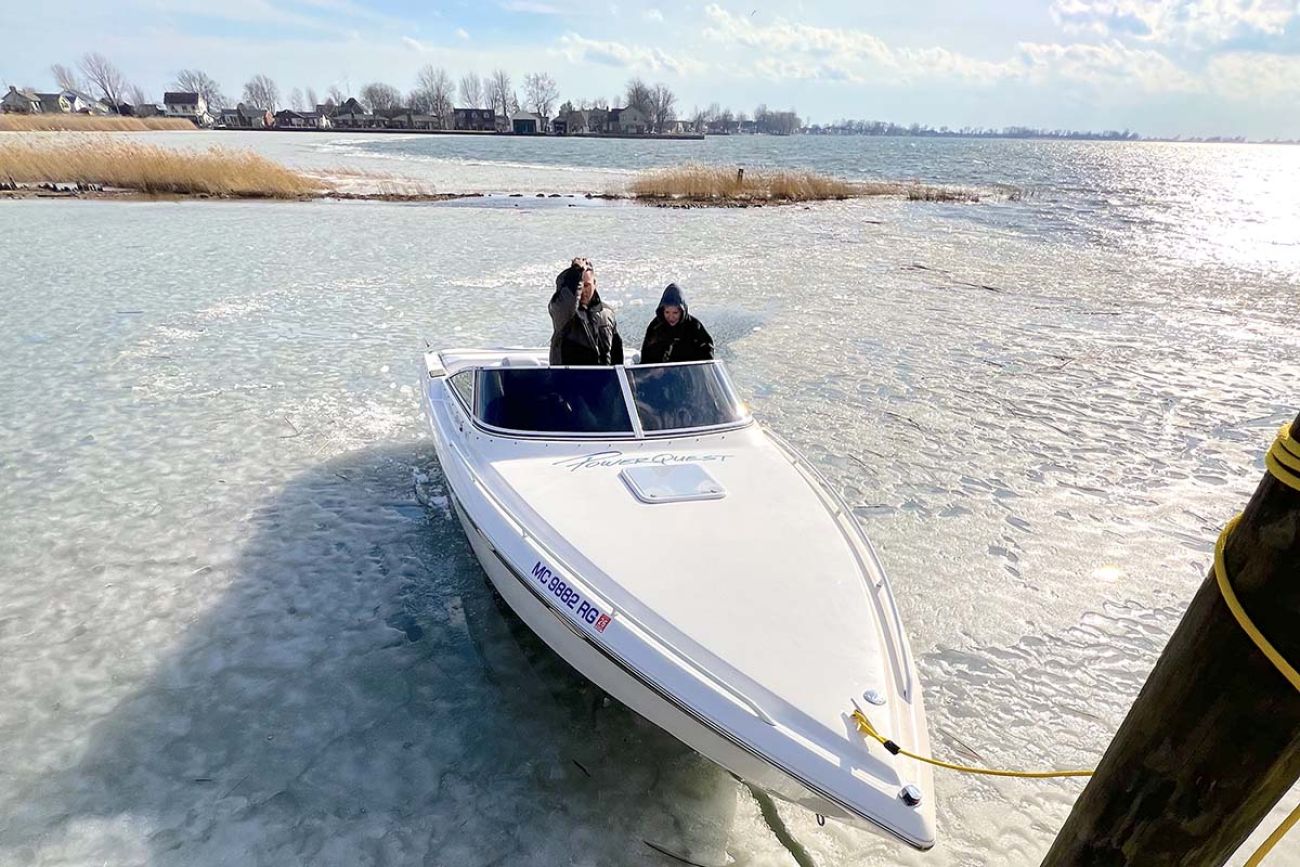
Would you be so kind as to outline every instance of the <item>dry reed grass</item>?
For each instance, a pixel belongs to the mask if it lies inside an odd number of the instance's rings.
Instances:
[[[183,118],[139,118],[66,114],[0,114],[0,132],[129,132],[152,131],[191,131],[197,128],[192,122]]]
[[[683,199],[693,201],[777,201],[787,202],[844,199],[857,194],[852,183],[811,172],[794,170],[748,171],[741,176],[736,168],[719,166],[688,165],[644,172],[631,183],[630,191],[634,197],[645,199]]]
[[[643,172],[630,185],[631,195],[637,199],[709,203],[744,202],[792,202],[838,200],[870,196],[900,197],[913,201],[952,202],[979,202],[981,197],[978,191],[963,188],[931,185],[914,182],[882,181],[853,182],[807,171],[787,170],[745,172],[742,177],[735,167],[688,165]]]
[[[96,136],[44,140],[18,138],[12,141],[0,140],[0,180],[18,183],[79,183],[131,190],[149,194],[202,194],[225,197],[296,198],[324,193],[324,183],[250,152],[214,148],[204,151],[176,150],[141,143]]]

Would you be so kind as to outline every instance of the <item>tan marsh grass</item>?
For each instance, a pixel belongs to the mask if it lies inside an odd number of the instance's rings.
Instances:
[[[795,170],[745,171],[742,178],[737,168],[721,166],[687,165],[644,172],[631,183],[630,191],[634,197],[646,199],[680,199],[694,201],[807,201],[843,199],[857,194],[852,183],[812,172]]]
[[[192,131],[196,129],[193,123],[183,118],[139,118],[66,114],[0,114],[0,132],[129,132],[152,131]]]
[[[205,151],[177,150],[101,136],[86,136],[37,141],[31,138],[0,139],[0,179],[20,183],[83,183],[137,191],[149,194],[201,194],[228,197],[295,198],[320,194],[326,190],[322,182],[248,151],[230,151],[214,147]]]
[[[630,190],[632,196],[639,199],[695,203],[796,202],[832,200],[874,196],[899,197],[914,201],[976,202],[981,198],[977,191],[960,188],[925,184],[912,181],[850,181],[801,170],[747,170],[741,175],[736,167],[696,165],[695,164],[643,172],[631,183]]]

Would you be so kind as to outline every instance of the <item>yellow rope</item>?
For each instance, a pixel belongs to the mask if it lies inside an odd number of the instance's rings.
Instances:
[[[1291,437],[1288,426],[1283,426],[1270,449],[1265,456],[1265,464],[1270,473],[1279,481],[1295,490],[1300,491],[1300,442]]]
[[[900,754],[928,764],[966,773],[1005,777],[1030,778],[1071,777],[1092,776],[1093,770],[1018,771],[968,766],[951,763],[910,752],[880,734],[863,712],[856,708],[851,715],[860,731],[882,744],[886,750],[895,755]]]
[[[1227,606],[1245,633],[1294,688],[1300,691],[1300,672],[1290,665],[1264,636],[1249,617],[1242,606],[1228,578],[1224,552],[1228,538],[1240,519],[1240,514],[1230,520],[1221,533],[1216,543],[1214,569],[1217,584]]]

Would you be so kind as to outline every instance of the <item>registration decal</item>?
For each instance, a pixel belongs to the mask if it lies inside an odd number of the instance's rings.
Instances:
[[[595,605],[585,599],[581,593],[572,587],[542,562],[537,560],[532,570],[532,576],[544,592],[552,596],[558,605],[573,612],[575,617],[599,633],[603,633],[611,621],[611,616],[603,612]]]

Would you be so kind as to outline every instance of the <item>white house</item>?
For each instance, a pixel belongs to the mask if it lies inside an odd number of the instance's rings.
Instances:
[[[164,110],[165,116],[170,117],[184,118],[190,120],[198,126],[209,126],[211,121],[206,101],[201,94],[190,92],[165,92],[164,97]]]

